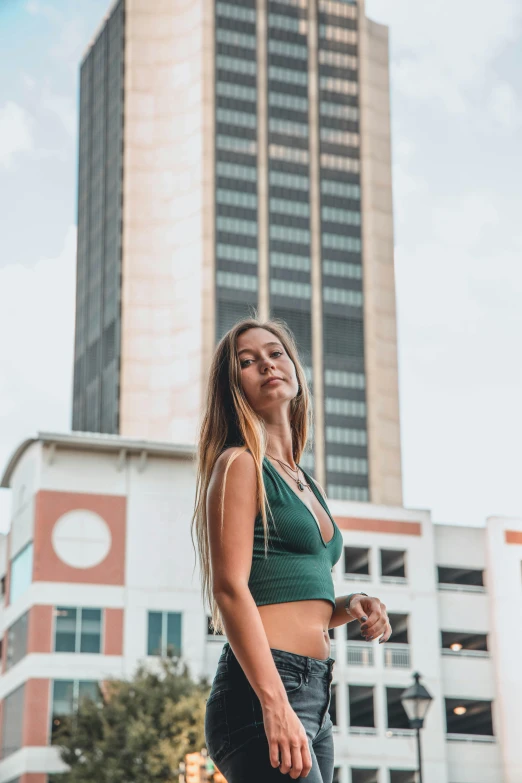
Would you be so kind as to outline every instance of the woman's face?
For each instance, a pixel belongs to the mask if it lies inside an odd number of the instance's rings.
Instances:
[[[244,395],[251,406],[256,412],[261,413],[265,410],[280,407],[282,403],[288,403],[298,394],[298,382],[294,364],[276,335],[266,329],[255,327],[241,334],[237,339],[237,352],[241,370],[241,382]]]

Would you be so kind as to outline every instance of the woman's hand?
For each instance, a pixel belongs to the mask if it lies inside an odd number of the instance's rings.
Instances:
[[[269,707],[263,705],[263,723],[269,746],[269,756],[272,767],[278,768],[282,774],[289,774],[291,778],[296,779],[307,776],[312,768],[312,761],[306,732],[302,723],[288,701]]]
[[[376,597],[368,597],[361,594],[355,594],[350,602],[349,609],[350,615],[358,620],[361,624],[361,632],[367,642],[380,637],[379,643],[387,642],[392,633],[392,630],[386,610],[386,606]]]

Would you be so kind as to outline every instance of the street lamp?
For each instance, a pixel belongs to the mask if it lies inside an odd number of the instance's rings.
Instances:
[[[423,783],[422,778],[422,759],[421,752],[420,731],[423,727],[424,721],[433,698],[426,689],[419,681],[420,675],[416,672],[414,676],[415,683],[401,694],[401,701],[410,722],[410,727],[416,729],[418,756],[418,767],[419,779],[418,783]]]

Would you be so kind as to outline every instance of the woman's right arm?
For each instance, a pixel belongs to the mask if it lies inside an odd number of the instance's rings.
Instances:
[[[240,665],[262,705],[265,729],[269,741],[271,764],[285,774],[291,770],[291,777],[307,776],[312,764],[305,730],[289,703],[287,694],[274,661],[260,615],[248,585],[252,562],[255,520],[257,512],[255,463],[250,453],[245,451],[239,454],[229,468],[225,484],[223,528],[221,533],[220,505],[225,467],[233,449],[228,449],[217,459],[207,493],[207,510],[213,593],[222,615],[227,638]],[[279,752],[282,760],[279,766]]]

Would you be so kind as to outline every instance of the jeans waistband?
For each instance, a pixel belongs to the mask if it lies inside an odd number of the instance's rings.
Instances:
[[[274,648],[270,648],[273,658],[276,663],[285,663],[299,671],[303,672],[306,676],[311,675],[317,675],[322,676],[332,673],[335,659],[329,657],[326,659],[320,659]],[[236,657],[229,642],[225,642],[221,656],[221,659],[226,659],[229,663],[234,660],[239,666],[239,662]]]

